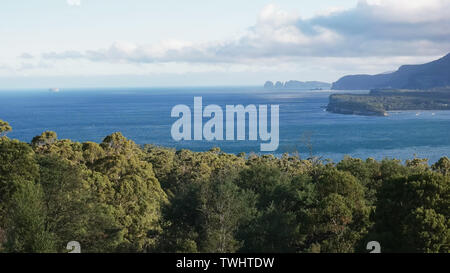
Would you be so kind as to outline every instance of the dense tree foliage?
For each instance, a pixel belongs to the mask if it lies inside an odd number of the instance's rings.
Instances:
[[[0,120],[0,137],[2,137],[8,133],[8,132],[12,131],[12,127],[9,124],[9,123],[2,120]]]
[[[430,167],[426,160],[415,158],[402,164],[399,160],[364,160],[347,157],[337,164],[313,159],[303,160],[296,156],[286,154],[281,157],[266,155],[227,154],[215,148],[207,152],[192,152],[148,145],[141,147],[118,132],[108,136],[100,144],[91,142],[81,143],[58,139],[55,132],[46,132],[36,137],[28,144],[7,138],[4,134],[12,129],[6,122],[0,120],[0,252],[66,252],[66,243],[75,240],[82,244],[82,252],[364,252],[368,241],[379,240],[383,252],[450,252],[450,161],[446,156]]]

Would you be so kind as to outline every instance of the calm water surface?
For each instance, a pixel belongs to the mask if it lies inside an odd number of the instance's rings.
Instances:
[[[209,104],[218,104],[225,110],[225,105],[247,104],[280,104],[280,145],[275,154],[298,151],[304,158],[310,154],[306,143],[311,143],[313,155],[338,161],[345,155],[362,158],[372,157],[378,159],[387,158],[409,159],[415,156],[429,158],[432,163],[450,154],[450,111],[406,111],[390,113],[389,117],[371,117],[334,114],[324,111],[329,95],[335,91],[326,91],[266,90],[256,87],[216,87],[202,88],[178,88],[63,90],[58,93],[51,93],[47,90],[0,91],[0,118],[10,123],[14,130],[7,136],[23,141],[30,142],[32,138],[46,130],[56,131],[59,137],[80,141],[91,141],[100,142],[107,135],[119,130],[127,137],[140,144],[153,144],[204,151],[216,146],[227,152],[259,152],[259,142],[251,141],[190,141],[176,142],[171,138],[170,130],[175,118],[171,118],[170,114],[172,107],[178,104],[185,104],[193,108],[193,96],[203,96],[203,107]]]

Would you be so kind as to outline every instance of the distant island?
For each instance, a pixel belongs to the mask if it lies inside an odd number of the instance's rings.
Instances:
[[[325,89],[326,90],[331,88],[331,84],[330,83],[315,81],[307,81],[305,82],[292,80],[284,83],[279,81],[278,80],[275,84],[271,81],[267,81],[264,85],[264,89],[289,89],[308,90],[321,90]]]
[[[428,90],[387,89],[377,89],[371,90],[369,94],[334,94],[330,96],[329,103],[327,107],[327,111],[335,113],[344,114],[365,115],[372,116],[388,116],[387,111],[410,110],[450,110],[450,87],[445,88],[436,88]]]
[[[50,87],[49,92],[56,93],[60,92],[60,89],[58,88],[51,88]]]
[[[333,83],[331,90],[365,90],[389,88],[390,89],[428,89],[437,87],[450,86],[450,54],[447,55],[439,59],[426,64],[416,65],[403,65],[396,72],[373,75],[353,75],[345,76]]]

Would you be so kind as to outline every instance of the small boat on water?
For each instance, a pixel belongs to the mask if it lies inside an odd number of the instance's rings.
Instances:
[[[49,91],[53,93],[57,93],[61,90],[58,88],[50,88]]]

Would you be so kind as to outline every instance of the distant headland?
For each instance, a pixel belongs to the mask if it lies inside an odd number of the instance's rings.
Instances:
[[[427,90],[385,89],[374,89],[368,94],[334,94],[330,96],[329,103],[327,107],[327,111],[335,113],[346,114],[376,116],[387,116],[389,111],[414,110],[450,110],[450,87],[448,88],[438,88]]]
[[[267,81],[264,85],[264,89],[277,89],[308,90],[320,90],[324,89],[327,90],[331,88],[331,84],[329,83],[317,81],[308,81],[304,82],[300,81],[291,80],[284,83],[278,80],[275,84],[271,81]]]
[[[388,111],[407,110],[450,110],[450,54],[447,55],[435,61],[420,65],[403,65],[396,71],[392,73],[373,75],[361,75],[345,76],[333,84],[332,89],[339,90],[359,90],[370,89],[370,94],[332,94],[329,99],[329,103],[327,107],[327,111],[335,113],[346,114],[367,115],[386,116]]]
[[[396,72],[373,75],[351,75],[345,76],[332,84],[332,89],[337,90],[367,90],[384,88],[395,89],[428,89],[438,87],[450,86],[450,53],[445,56],[437,60],[425,64],[413,65],[403,65]]]

